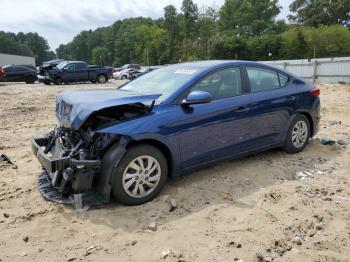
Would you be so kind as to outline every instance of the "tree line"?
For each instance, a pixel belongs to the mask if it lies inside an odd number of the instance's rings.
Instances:
[[[170,64],[185,61],[208,59],[225,59],[268,60],[350,56],[350,0],[294,0],[290,6],[291,13],[288,17],[288,24],[283,20],[276,20],[281,8],[277,0],[228,0],[219,8],[207,6],[199,6],[191,0],[184,0],[179,11],[172,5],[165,6],[163,18],[155,19],[142,17],[119,20],[110,26],[81,32],[69,43],[60,45],[56,50],[57,57],[69,60],[83,60],[92,64],[118,66],[127,63],[139,63],[145,65]],[[51,55],[47,48],[43,48],[44,52],[36,53],[28,41],[22,39],[12,46],[19,52],[31,52],[37,57],[37,61],[42,61],[44,54]],[[0,35],[0,53],[4,46],[1,33]],[[10,34],[13,39],[22,38]]]
[[[350,56],[350,0],[294,0],[290,6],[291,15],[287,16],[290,23],[276,19],[281,9],[277,0],[226,0],[222,7],[218,9],[211,7],[200,7],[191,0],[184,0],[179,11],[172,5],[164,6],[164,16],[159,19],[154,19],[140,17],[116,21],[113,25],[95,30],[84,31],[79,34],[69,43],[65,45],[60,45],[56,52],[60,58],[76,60],[84,60],[94,64],[103,64],[117,66],[127,63],[140,63],[145,65],[168,64],[184,61],[206,59],[236,59],[259,60],[294,59],[304,58],[346,56]]]
[[[34,57],[38,65],[45,61],[52,59],[56,57],[55,52],[51,51],[46,39],[36,33],[27,33],[19,32],[18,34],[0,31],[0,53],[11,54],[16,55],[29,56]]]

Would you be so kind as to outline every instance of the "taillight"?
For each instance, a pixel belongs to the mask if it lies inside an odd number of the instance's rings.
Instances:
[[[319,96],[320,94],[320,89],[316,88],[315,88],[311,90],[310,93],[315,96]]]

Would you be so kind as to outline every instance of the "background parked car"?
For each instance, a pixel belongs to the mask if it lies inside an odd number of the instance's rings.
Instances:
[[[149,67],[143,67],[139,70],[135,71],[130,74],[130,79],[134,79],[143,75],[154,70],[161,68],[163,66],[151,66]]]
[[[39,75],[38,77],[42,82],[47,83],[51,82],[58,85],[62,83],[81,82],[91,81],[93,83],[106,83],[112,75],[112,67],[98,67],[94,65],[90,66],[85,62],[81,61],[66,61],[61,63],[52,69],[51,70],[47,70],[45,76]]]
[[[119,68],[116,68],[114,69],[116,73],[117,72],[121,71],[125,69],[133,69],[137,70],[141,69],[141,65],[139,64],[127,64],[123,65],[123,66]]]
[[[28,84],[33,84],[37,79],[37,73],[36,69],[32,69],[24,66],[22,65],[8,65],[3,67],[4,73],[4,74],[0,79],[0,81],[5,82],[25,82]]]
[[[121,79],[130,79],[132,74],[135,72],[135,69],[131,68],[127,68],[129,69],[126,69],[113,73],[113,78],[118,80]]]
[[[2,67],[0,65],[0,76],[1,78],[4,74],[4,71]]]
[[[52,60],[44,62],[43,62],[42,66],[39,67],[38,72],[38,78],[39,82],[42,82],[46,84],[50,84],[52,82],[46,77],[48,74],[48,70],[52,70],[52,69],[56,68],[56,66],[63,62],[65,62],[65,60],[61,59],[54,59],[56,60]]]

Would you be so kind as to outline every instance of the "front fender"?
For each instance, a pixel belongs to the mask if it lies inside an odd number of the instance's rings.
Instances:
[[[105,202],[109,202],[112,188],[111,182],[111,178],[114,170],[119,164],[119,163],[126,152],[126,147],[130,140],[129,138],[122,136],[119,141],[120,142],[115,143],[106,151],[102,157],[101,164],[101,171],[97,179],[97,185],[96,190],[103,198]]]

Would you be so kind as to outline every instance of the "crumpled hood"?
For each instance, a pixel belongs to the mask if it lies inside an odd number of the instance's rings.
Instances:
[[[56,102],[56,116],[62,126],[76,130],[80,128],[92,113],[103,109],[120,105],[151,102],[159,98],[162,94],[149,94],[143,95],[139,93],[113,89],[103,90],[100,89],[96,90],[88,90],[64,92],[57,95]]]

